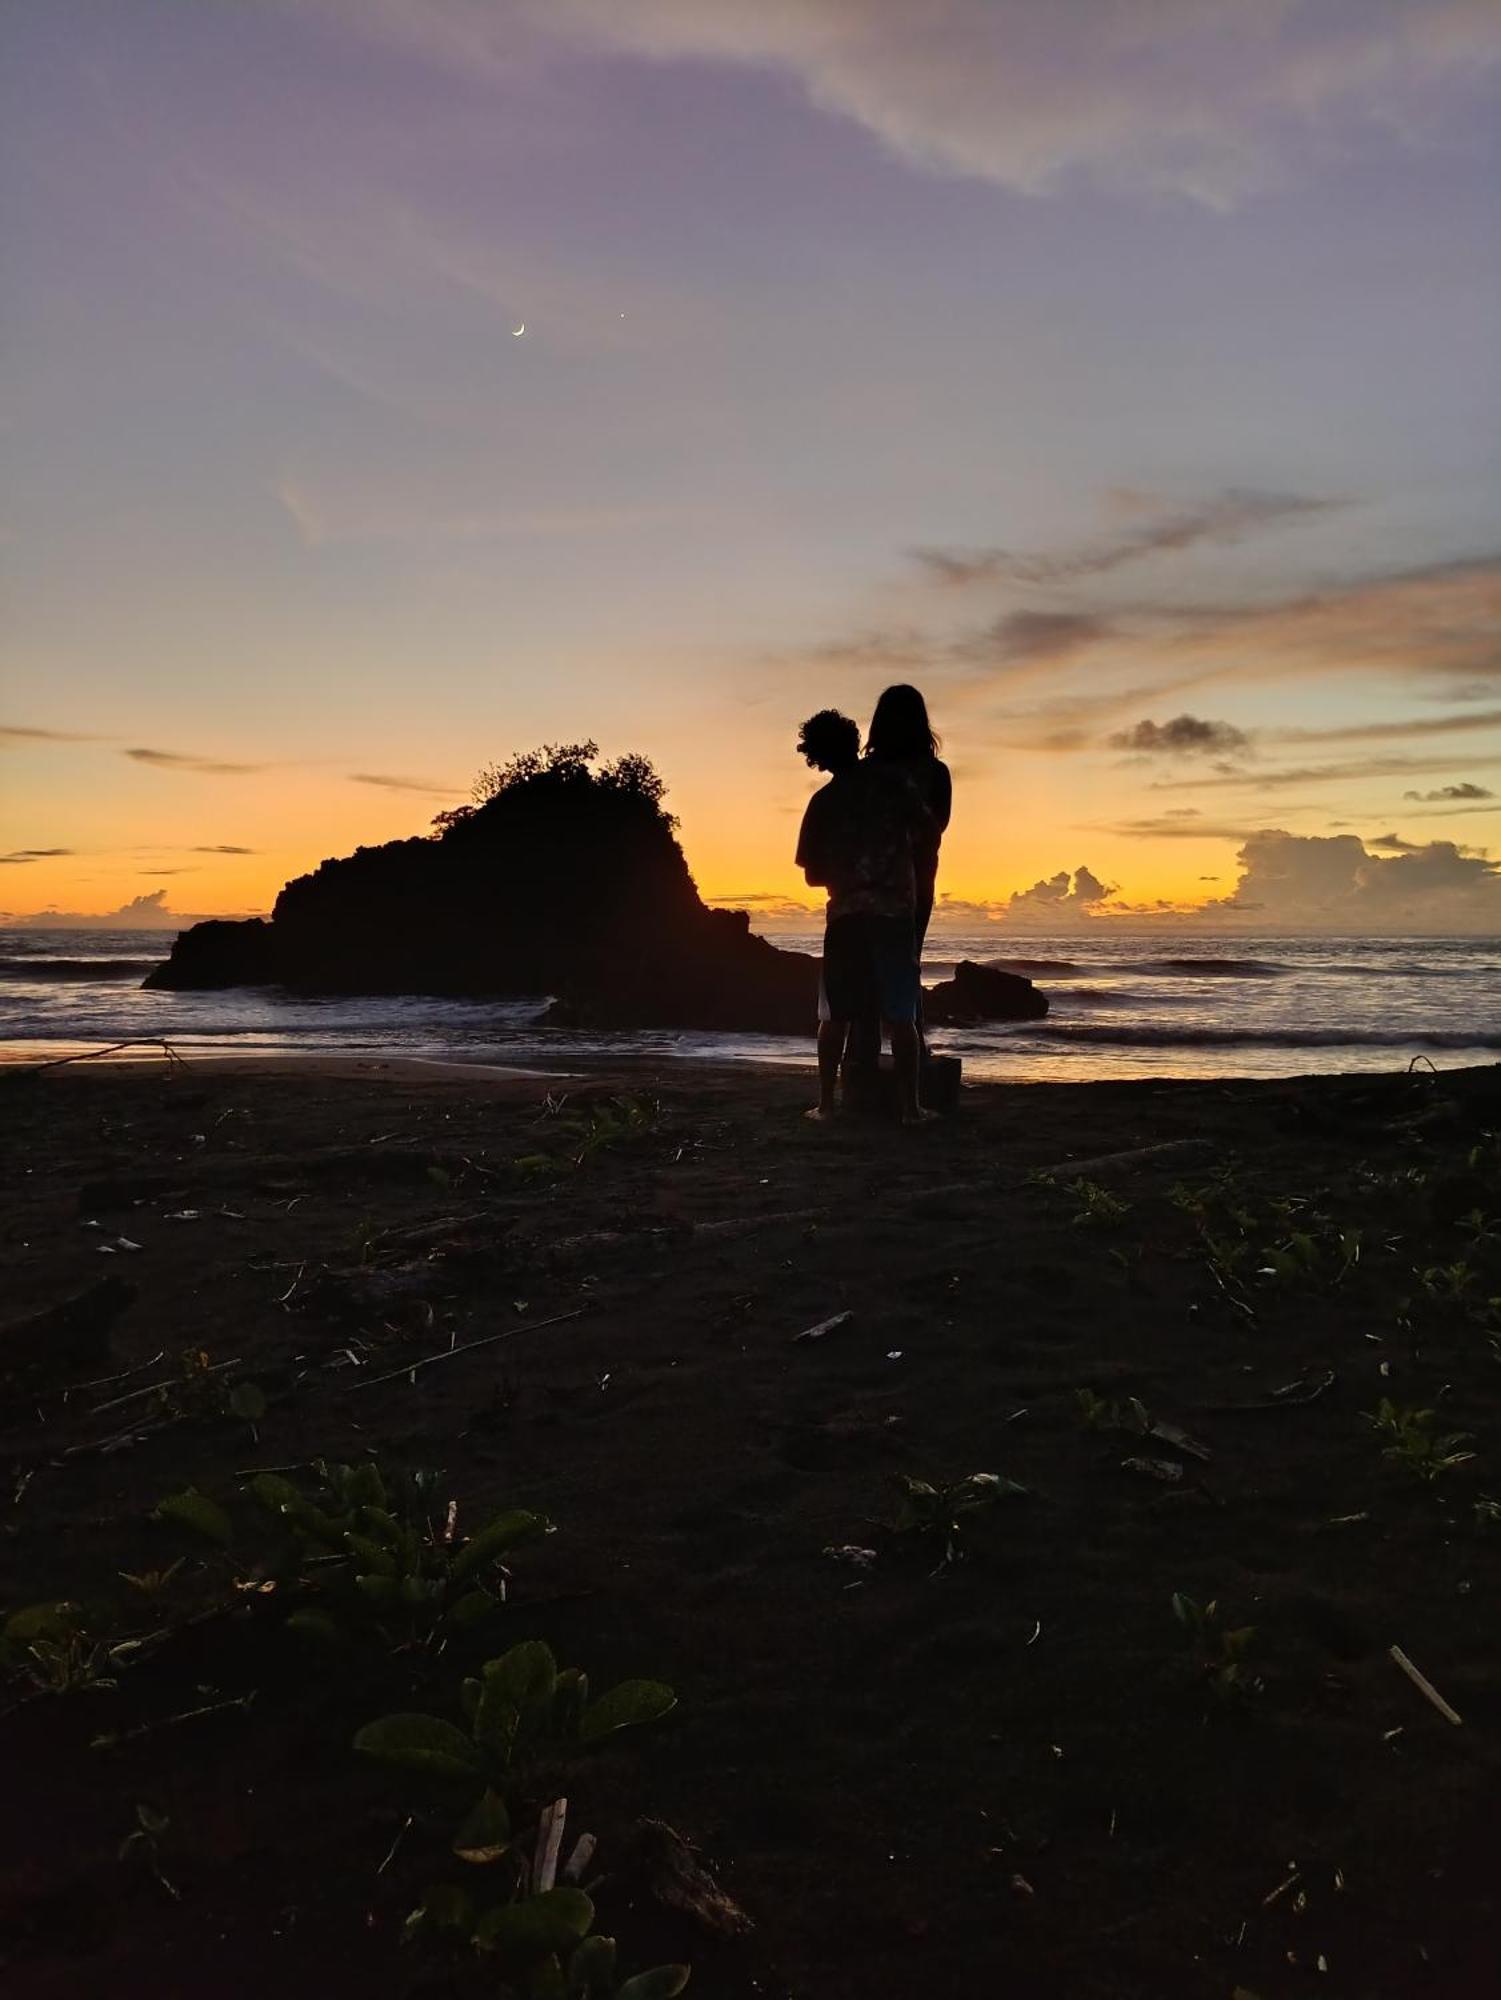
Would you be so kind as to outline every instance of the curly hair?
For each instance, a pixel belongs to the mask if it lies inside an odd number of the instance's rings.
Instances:
[[[860,734],[858,726],[852,719],[832,708],[817,712],[804,723],[799,733],[797,748],[811,767],[832,772],[850,767],[858,760],[860,751]]]

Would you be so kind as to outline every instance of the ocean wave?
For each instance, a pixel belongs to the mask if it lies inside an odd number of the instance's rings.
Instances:
[[[1369,1030],[1334,1028],[1189,1028],[1058,1022],[1050,1018],[1036,1024],[1025,1024],[1009,1032],[1029,1039],[1131,1047],[1251,1047],[1304,1048],[1373,1047],[1501,1050],[1501,1034],[1442,1030]]]
[[[0,979],[8,982],[120,980],[143,977],[162,961],[158,958],[72,958],[32,956],[0,957]]]
[[[1018,958],[993,958],[986,961],[988,968],[1025,976],[1036,974],[1066,974],[1079,972],[1087,969],[1072,961]]]

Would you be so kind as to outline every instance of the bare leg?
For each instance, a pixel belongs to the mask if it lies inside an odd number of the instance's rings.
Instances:
[[[836,1091],[840,1065],[844,1055],[847,1030],[847,1023],[830,1021],[819,1023],[817,1042],[820,1094],[818,1105],[805,1115],[814,1122],[826,1122],[833,1119],[836,1113]]]
[[[921,1042],[918,1028],[913,1021],[888,1023],[897,1087],[899,1117],[903,1125],[914,1125],[929,1121],[937,1115],[921,1109],[918,1098],[918,1081]]]

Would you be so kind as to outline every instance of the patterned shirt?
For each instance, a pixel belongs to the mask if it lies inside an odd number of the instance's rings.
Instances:
[[[809,801],[801,827],[796,857],[808,880],[829,890],[828,919],[860,914],[909,916],[914,912],[916,891],[914,854],[937,845],[932,818],[909,779],[895,766],[865,760],[834,775]]]

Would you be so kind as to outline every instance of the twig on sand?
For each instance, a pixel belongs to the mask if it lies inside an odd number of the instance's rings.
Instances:
[[[379,1376],[351,1383],[346,1394],[415,1374],[419,1370],[487,1345],[528,1332],[535,1332],[582,1316],[585,1308],[579,1307],[545,1320],[514,1327],[417,1359]]]
[[[413,1824],[414,1815],[408,1815],[395,1835],[385,1856],[377,1868],[376,1872],[377,1876],[383,1875],[395,1856],[406,1833]]]
[[[149,1369],[165,1359],[166,1350],[161,1350],[148,1360],[108,1376],[70,1385],[62,1391],[64,1398],[83,1391],[113,1384]]]
[[[798,1344],[815,1342],[851,1324],[854,1318],[853,1310],[843,1310],[811,1326],[794,1336],[793,1344]]]
[[[166,1380],[146,1385],[93,1407],[89,1414],[96,1415],[150,1395],[157,1390],[171,1386],[171,1377]],[[241,1358],[237,1358],[211,1365],[201,1372],[205,1374],[218,1374],[242,1365]]]
[[[169,1064],[177,1064],[185,1070],[188,1066],[186,1060],[167,1040],[153,1038],[135,1038],[104,1047],[77,1052],[71,1055],[24,1066],[26,1073],[35,1073],[81,1061],[105,1057],[127,1049],[151,1047],[159,1049]]]
[[[256,1696],[257,1691],[253,1690],[243,1696],[225,1699],[139,1725],[123,1732],[107,1732],[91,1739],[91,1748],[113,1748],[155,1733],[160,1730],[210,1715],[234,1709],[249,1710]]]
[[[1302,1377],[1272,1392],[1270,1397],[1261,1401],[1200,1406],[1206,1413],[1223,1414],[1275,1411],[1308,1404],[1317,1400],[1333,1386],[1338,1377],[1333,1369],[1327,1369],[1316,1378]]]
[[[58,1462],[64,1461],[96,1452],[107,1455],[170,1427],[180,1419],[165,1418],[151,1423],[144,1423],[138,1419],[106,1438],[70,1446],[59,1454]]]
[[[1395,1664],[1408,1678],[1429,1703],[1447,1720],[1454,1725],[1462,1725],[1462,1718],[1440,1694],[1399,1646],[1394,1644],[1389,1647],[1389,1656]]]

